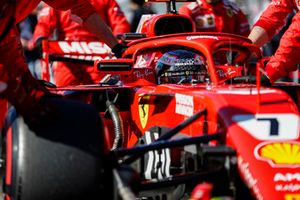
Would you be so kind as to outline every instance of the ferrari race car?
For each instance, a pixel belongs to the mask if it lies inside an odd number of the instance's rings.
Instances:
[[[300,151],[299,86],[279,83],[273,87],[265,87],[259,78],[263,70],[261,50],[246,38],[230,34],[186,32],[179,29],[173,34],[163,34],[135,40],[129,43],[122,59],[113,59],[99,60],[94,63],[94,68],[102,79],[99,84],[71,86],[60,88],[52,88],[52,92],[63,93],[64,100],[56,99],[51,100],[61,111],[54,122],[42,124],[37,127],[29,127],[24,119],[12,111],[7,120],[7,125],[3,135],[3,143],[5,147],[2,152],[5,168],[4,191],[7,199],[41,200],[74,199],[155,199],[169,200],[184,199],[196,199],[192,190],[199,184],[207,183],[212,186],[210,193],[211,199],[238,199],[295,200],[300,198]],[[164,27],[168,21],[162,16],[156,17],[152,30],[163,30],[157,24]],[[178,17],[178,23],[184,18]],[[199,193],[197,199],[203,199]],[[126,34],[123,39],[128,39]]]

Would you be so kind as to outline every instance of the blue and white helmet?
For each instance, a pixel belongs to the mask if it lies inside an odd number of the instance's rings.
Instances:
[[[206,68],[206,63],[202,56],[193,52],[185,50],[174,50],[166,53],[161,56],[156,65],[156,73],[158,81],[158,84],[169,83],[201,83],[205,81],[205,79],[208,75],[207,66]]]

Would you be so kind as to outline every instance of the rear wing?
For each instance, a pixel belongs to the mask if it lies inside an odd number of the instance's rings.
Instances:
[[[106,59],[112,57],[111,49],[105,44],[101,42],[97,41],[58,41],[44,40],[42,44],[43,52],[43,60],[45,63],[41,66],[43,67],[42,72],[42,79],[48,81],[50,80],[50,66],[49,64],[55,61],[69,62],[81,64],[86,65],[94,66],[94,61],[100,59]]]

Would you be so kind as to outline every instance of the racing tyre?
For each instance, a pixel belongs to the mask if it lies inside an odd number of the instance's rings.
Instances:
[[[52,122],[33,129],[29,128],[22,117],[17,117],[16,114],[12,114],[9,119],[10,123],[6,129],[5,133],[6,137],[6,170],[4,184],[4,190],[6,194],[6,200],[14,200],[18,199],[27,200],[65,200],[100,199],[98,196],[105,197],[103,186],[105,181],[103,173],[104,169],[103,131],[102,122],[97,112],[90,106],[77,101],[56,99],[50,99],[59,109],[60,115]]]

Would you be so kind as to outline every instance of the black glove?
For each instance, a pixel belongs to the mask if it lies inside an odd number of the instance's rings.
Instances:
[[[124,51],[128,48],[125,44],[119,43],[115,45],[112,49],[112,51],[117,58],[122,58],[122,55]]]

